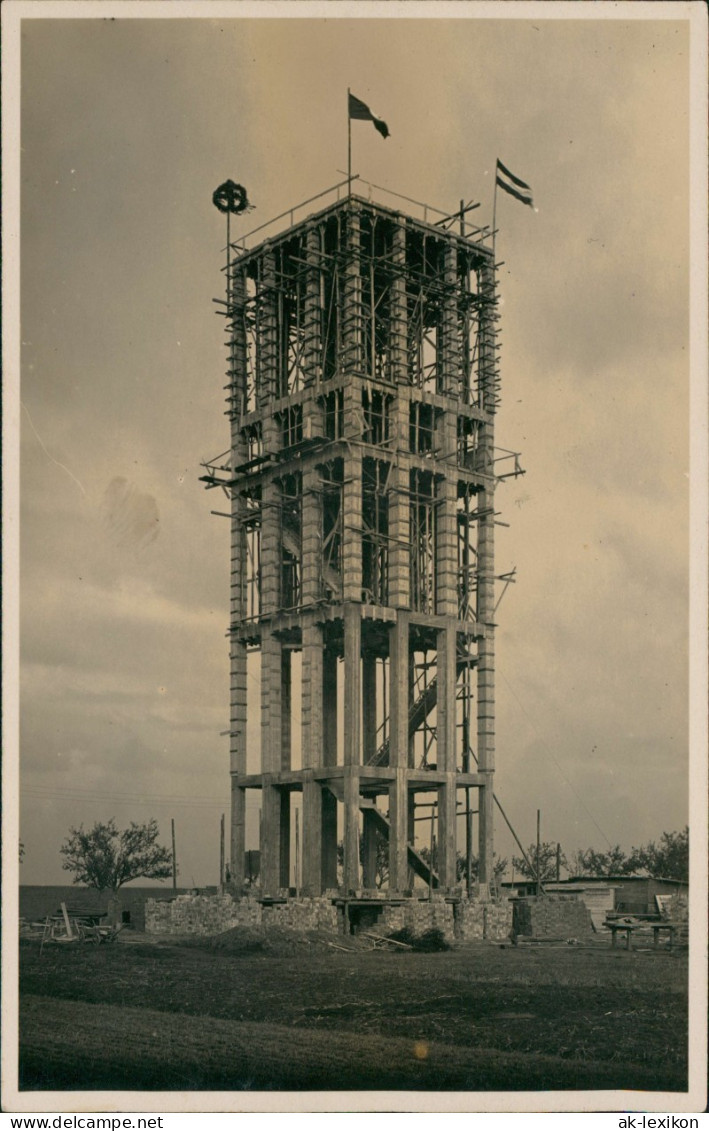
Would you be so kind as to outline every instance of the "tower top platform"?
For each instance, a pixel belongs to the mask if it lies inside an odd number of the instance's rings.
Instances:
[[[297,233],[310,224],[315,223],[355,206],[393,221],[405,219],[407,223],[422,231],[464,244],[468,248],[473,245],[486,255],[492,257],[492,248],[487,246],[486,241],[491,240],[492,233],[490,227],[473,225],[466,217],[480,205],[472,202],[451,213],[428,204],[369,183],[353,176],[352,182],[343,181],[291,208],[251,230],[230,243],[230,248],[238,259],[262,249],[264,245],[279,242]],[[308,213],[304,210],[320,201],[321,205]],[[392,198],[400,203],[384,202],[384,197]],[[358,191],[351,191],[355,181]]]

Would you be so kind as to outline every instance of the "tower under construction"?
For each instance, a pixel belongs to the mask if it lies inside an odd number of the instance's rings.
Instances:
[[[390,898],[412,893],[418,880],[448,895],[468,878],[484,886],[492,880],[494,736],[494,489],[501,475],[493,435],[499,396],[494,255],[487,230],[472,227],[464,208],[453,218],[426,208],[421,218],[356,194],[349,183],[334,200],[298,221],[293,211],[281,218],[281,230],[249,247],[246,239],[230,244],[224,314],[228,330],[230,450],[207,465],[207,485],[223,487],[231,501],[231,879],[238,890],[244,887],[247,797],[258,791],[261,893],[269,897],[292,887],[309,896],[332,891],[351,899],[382,883]]]

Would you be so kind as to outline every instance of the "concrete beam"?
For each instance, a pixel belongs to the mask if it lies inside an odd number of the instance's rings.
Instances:
[[[371,653],[365,652],[362,658],[362,737],[363,759],[365,764],[371,763],[377,748],[377,678],[376,657]]]

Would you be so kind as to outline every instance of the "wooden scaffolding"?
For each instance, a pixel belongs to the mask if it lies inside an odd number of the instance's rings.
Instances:
[[[389,896],[412,892],[417,879],[448,894],[461,883],[460,856],[476,852],[480,884],[492,881],[494,734],[494,506],[495,474],[494,421],[499,396],[494,255],[477,233],[456,232],[350,195],[248,252],[238,249],[228,265],[226,320],[228,330],[230,450],[205,466],[208,487],[222,487],[231,499],[232,539],[230,647],[231,681],[232,881],[244,887],[246,793],[260,790],[261,888],[268,896],[293,885],[293,795],[299,795],[303,827],[297,890],[314,895],[333,890],[350,897],[376,885],[377,860],[385,850]],[[437,832],[428,853],[416,839],[416,805],[427,805]],[[472,813],[477,813],[477,851],[471,847]]]

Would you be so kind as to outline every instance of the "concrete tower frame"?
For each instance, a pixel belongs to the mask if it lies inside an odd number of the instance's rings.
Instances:
[[[499,393],[494,255],[480,231],[460,221],[458,231],[349,194],[252,249],[233,244],[224,311],[228,328],[230,451],[207,466],[206,483],[224,488],[231,500],[231,853],[233,885],[243,890],[247,791],[260,791],[261,890],[274,897],[293,885],[292,793],[303,795],[297,890],[310,896],[334,891],[351,899],[376,886],[377,852],[388,844],[388,895],[410,895],[418,878],[447,895],[461,885],[458,853],[478,856],[477,883],[489,885],[493,866],[494,682],[494,492],[497,481],[494,425]],[[415,835],[417,806],[430,818],[432,859]],[[260,702],[247,690],[250,652],[260,653]],[[259,772],[247,772],[247,739],[260,730]],[[295,695],[300,699],[300,734],[293,733]],[[477,813],[477,846],[472,847],[473,812]]]

